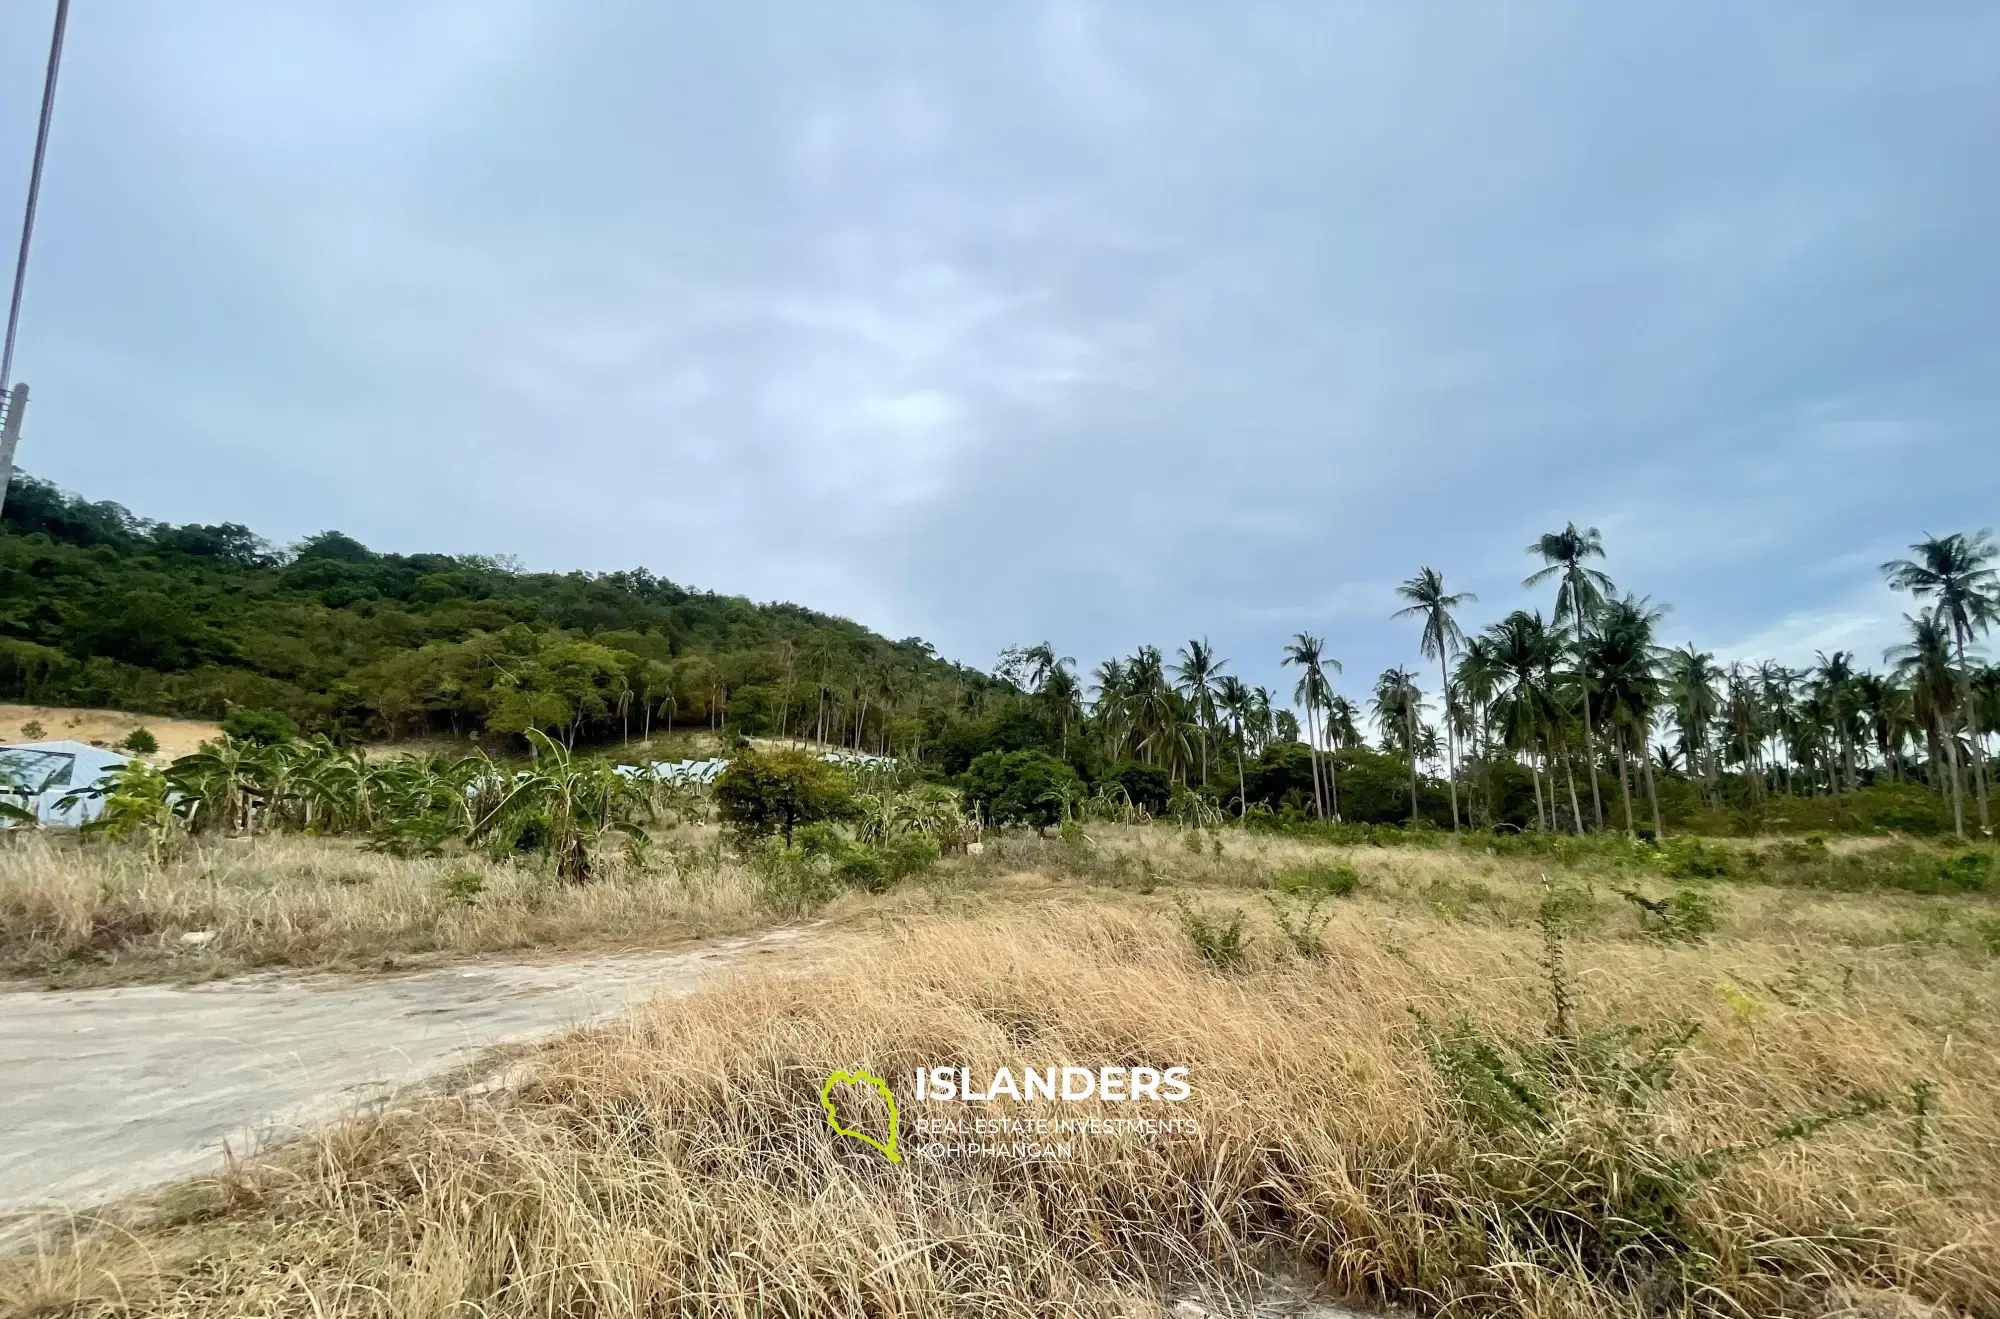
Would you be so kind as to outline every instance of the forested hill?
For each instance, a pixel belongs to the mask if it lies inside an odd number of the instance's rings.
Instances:
[[[324,532],[281,552],[240,524],[174,526],[139,519],[118,504],[86,501],[18,473],[0,515],[0,698],[219,719],[235,707],[280,711],[305,729],[347,738],[398,737],[420,732],[518,734],[531,727],[585,743],[670,724],[769,732],[779,724],[869,749],[922,736],[918,713],[976,707],[997,680],[943,660],[917,637],[893,642],[855,623],[799,607],[694,591],[640,570],[611,573],[531,573],[483,556],[379,554],[340,532]]]

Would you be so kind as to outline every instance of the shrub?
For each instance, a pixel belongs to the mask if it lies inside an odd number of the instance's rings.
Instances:
[[[1728,847],[1691,838],[1677,837],[1666,841],[1658,847],[1663,869],[1668,876],[1678,879],[1706,879],[1726,877],[1737,869],[1737,857]]]
[[[481,872],[471,869],[458,869],[443,877],[438,882],[439,892],[446,900],[465,905],[472,905],[486,890],[486,880]]]
[[[148,755],[158,752],[159,744],[156,736],[142,726],[133,729],[119,744],[120,747],[135,754]]]
[[[1694,943],[1714,932],[1720,925],[1720,902],[1712,892],[1692,886],[1681,886],[1665,900],[1653,900],[1634,890],[1621,890],[1621,895],[1639,909],[1642,928],[1651,934],[1670,941]]]
[[[1323,939],[1324,930],[1331,921],[1331,913],[1320,913],[1327,896],[1323,893],[1314,893],[1301,910],[1296,910],[1272,895],[1265,895],[1273,908],[1274,921],[1285,947],[1305,960],[1321,960],[1328,954]]]
[[[1011,752],[988,751],[973,760],[964,777],[965,796],[985,818],[995,824],[1026,823],[1042,829],[1057,824],[1068,815],[1063,804],[1082,800],[1083,784],[1067,764],[1040,750],[1026,750]]]
[[[281,712],[239,706],[229,710],[221,722],[221,730],[230,737],[264,746],[274,745],[295,740],[299,732],[297,724]]]
[[[767,839],[751,850],[748,860],[759,881],[760,896],[765,905],[781,915],[795,917],[809,914],[840,894],[840,884],[823,857],[783,846],[776,839]]]
[[[889,866],[882,855],[869,845],[856,843],[844,851],[833,863],[834,874],[844,886],[873,893],[885,891],[891,883]]]
[[[797,826],[844,817],[852,806],[852,790],[847,778],[836,767],[806,751],[785,750],[769,753],[747,750],[738,753],[715,782],[714,795],[719,815],[740,835],[751,840],[781,834],[789,848]]]
[[[924,834],[911,833],[886,841],[879,849],[887,868],[889,881],[895,883],[927,870],[939,860],[941,849],[936,839]]]
[[[1240,968],[1247,959],[1246,917],[1240,910],[1231,912],[1226,918],[1190,904],[1181,898],[1176,903],[1183,930],[1199,957],[1220,969],[1229,970]]]
[[[37,720],[30,720],[21,726],[21,735],[24,740],[31,741],[37,741],[44,738],[46,731],[43,725]]]
[[[1756,1141],[1704,1149],[1681,1148],[1658,1100],[1677,1080],[1679,1060],[1697,1033],[1693,1022],[1647,1040],[1638,1027],[1612,1024],[1589,1030],[1577,1029],[1559,925],[1543,920],[1552,1018],[1541,1034],[1511,1034],[1464,1015],[1440,1031],[1418,1014],[1427,1056],[1475,1153],[1470,1163],[1477,1191],[1489,1202],[1468,1229],[1503,1233],[1551,1269],[1578,1268],[1620,1275],[1634,1292],[1653,1293],[1660,1313],[1691,1308],[1705,1262],[1715,1259],[1720,1247],[1700,1228],[1693,1200],[1704,1184],[1726,1169],[1765,1150],[1809,1138],[1827,1127],[1883,1110],[1883,1100],[1863,1093],[1841,1108],[1795,1116]]]
[[[1272,885],[1285,893],[1343,897],[1350,896],[1360,888],[1360,876],[1351,864],[1316,860],[1301,866],[1290,867],[1279,871]]]

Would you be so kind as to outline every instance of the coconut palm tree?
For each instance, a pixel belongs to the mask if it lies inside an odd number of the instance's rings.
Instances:
[[[1527,758],[1536,795],[1538,827],[1550,830],[1556,819],[1551,758],[1555,729],[1561,718],[1560,703],[1555,691],[1554,669],[1566,643],[1560,628],[1549,628],[1538,612],[1516,611],[1486,630],[1496,668],[1497,686],[1493,715],[1506,748]],[[1548,797],[1545,801],[1541,780],[1545,769],[1552,771]]]
[[[1956,654],[1956,676],[1959,689],[1958,713],[1969,729],[1973,708],[1967,652],[1968,644],[2000,620],[2000,570],[1994,566],[2000,555],[1989,530],[1972,534],[1956,533],[1942,537],[1928,537],[1910,547],[1916,558],[1888,561],[1881,566],[1893,589],[1910,591],[1917,598],[1935,600],[1934,609],[1949,630]],[[1972,747],[1981,831],[1991,833],[1984,755],[1975,735]]]
[[[1822,651],[1816,654],[1815,679],[1841,751],[1848,793],[1859,787],[1855,759],[1855,719],[1858,707],[1853,686],[1855,675],[1852,652],[1837,650],[1830,655]]]
[[[1656,837],[1662,828],[1649,748],[1653,718],[1663,698],[1662,651],[1652,639],[1665,610],[1653,607],[1647,599],[1629,597],[1608,601],[1600,611],[1597,628],[1585,648],[1591,684],[1601,695],[1600,710],[1612,734],[1617,759],[1626,832],[1635,832],[1629,780],[1628,742],[1635,745],[1647,785]]]
[[[1417,575],[1397,586],[1397,594],[1411,603],[1391,616],[1397,618],[1420,616],[1423,622],[1419,648],[1426,658],[1435,658],[1439,664],[1446,740],[1447,776],[1449,785],[1454,835],[1460,832],[1457,784],[1456,749],[1451,717],[1448,660],[1464,643],[1464,636],[1451,611],[1478,598],[1472,593],[1447,594],[1438,571],[1426,566]]]
[[[1942,610],[1905,617],[1912,640],[1887,651],[1884,658],[1895,664],[1897,677],[1910,691],[1916,716],[1928,737],[1934,778],[1940,763],[1948,780],[1957,834],[1964,838],[1963,795],[1957,757],[1956,735],[1961,687],[1953,658],[1953,631]]]
[[[1485,802],[1487,819],[1491,814],[1493,763],[1490,738],[1492,708],[1502,677],[1490,638],[1482,634],[1466,637],[1448,689],[1464,708],[1470,735],[1478,739],[1477,753],[1484,772],[1484,790],[1481,795]],[[1468,817],[1478,818],[1478,813],[1469,802]]]
[[[1415,683],[1413,674],[1399,666],[1383,671],[1376,681],[1371,705],[1386,748],[1399,745],[1408,760],[1412,822],[1419,818],[1417,783],[1417,759],[1423,748],[1418,716],[1422,701],[1422,693]]]
[[[1715,786],[1711,731],[1718,714],[1717,684],[1720,676],[1711,653],[1698,651],[1693,645],[1686,645],[1667,655],[1667,698],[1672,709],[1691,776],[1698,776],[1704,787],[1704,797],[1713,797]]]
[[[1246,739],[1246,729],[1253,715],[1255,698],[1252,692],[1235,674],[1225,674],[1220,677],[1215,686],[1215,702],[1218,708],[1229,717],[1232,725],[1232,740],[1239,777],[1239,819],[1247,813],[1247,781],[1244,765],[1244,751]]]
[[[1179,653],[1173,669],[1176,690],[1187,700],[1200,732],[1200,773],[1203,786],[1208,784],[1208,745],[1216,720],[1215,682],[1229,661],[1216,658],[1212,645],[1205,638],[1190,641]]]
[[[1570,614],[1578,645],[1590,634],[1587,621],[1615,587],[1606,573],[1587,566],[1588,559],[1604,557],[1602,534],[1595,526],[1579,530],[1572,521],[1560,532],[1546,533],[1526,549],[1528,553],[1541,556],[1546,566],[1525,578],[1522,586],[1530,588],[1554,576],[1559,582],[1554,615]],[[1589,767],[1595,826],[1600,831],[1603,827],[1603,810],[1597,775],[1597,758],[1594,746],[1590,691],[1586,680],[1582,685],[1583,731],[1586,757]]]
[[[1325,816],[1325,800],[1321,790],[1317,712],[1324,704],[1330,692],[1324,670],[1329,666],[1336,672],[1341,671],[1339,662],[1324,655],[1324,641],[1301,631],[1284,649],[1281,664],[1301,668],[1301,676],[1294,692],[1294,701],[1304,707],[1308,723],[1307,738],[1313,778],[1316,815]]]

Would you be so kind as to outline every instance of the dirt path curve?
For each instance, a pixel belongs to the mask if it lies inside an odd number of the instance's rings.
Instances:
[[[188,988],[155,986],[52,992],[0,992],[0,1219],[39,1206],[83,1206],[220,1166],[224,1139],[238,1155],[307,1125],[341,1116],[470,1059],[484,1048],[602,1019],[661,992],[688,993],[713,976],[798,948],[803,932],[783,930],[664,952],[531,963],[469,963],[379,981],[260,976]]]

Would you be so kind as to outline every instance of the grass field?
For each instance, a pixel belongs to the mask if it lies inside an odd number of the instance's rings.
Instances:
[[[1011,837],[883,896],[842,898],[834,911],[883,939],[830,969],[742,981],[534,1051],[514,1086],[339,1126],[218,1180],[188,1186],[0,1266],[0,1314],[1146,1315],[1175,1287],[1246,1285],[1267,1270],[1303,1267],[1336,1294],[1436,1311],[1538,1315],[2000,1313],[2000,1059],[1990,896],[1788,883],[1775,856],[1755,879],[1676,881],[1597,853],[1560,864],[1468,846],[1327,848],[1277,838],[1109,828],[1090,841]],[[206,900],[220,960],[359,965],[389,933],[456,952],[632,934],[634,921],[683,930],[757,920],[755,884],[723,859],[704,890],[665,870],[531,899],[504,875],[472,905],[436,897],[445,863],[402,862],[299,840],[223,865],[156,879],[155,906]],[[826,1127],[817,1088],[833,1069],[867,1067],[907,1090],[912,1067],[1055,1064],[1188,1065],[1198,1136],[1078,1136],[1068,1158],[888,1161]],[[905,1103],[903,1118],[984,1113],[1057,1117],[1152,1110],[1003,1099],[969,1106]],[[1850,852],[1910,865],[1891,843],[1839,844],[1797,862],[1818,874]],[[0,878],[14,903],[28,854],[15,851]],[[69,899],[108,877],[70,862]]]

